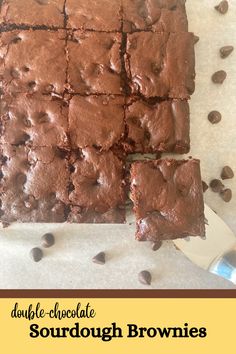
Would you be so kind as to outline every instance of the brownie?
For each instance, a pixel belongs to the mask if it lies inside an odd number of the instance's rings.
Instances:
[[[126,64],[127,72],[130,82],[130,86],[133,93],[139,93],[147,97],[166,97],[184,99],[188,99],[190,95],[194,92],[195,65],[194,46],[194,35],[191,33],[163,33],[140,32],[127,35],[127,47]]]
[[[134,209],[136,216],[137,227],[136,238],[141,241],[148,240],[154,241],[161,240],[181,238],[188,236],[205,236],[204,210],[203,195],[199,160],[194,159],[181,161],[166,159],[153,161],[137,162],[132,165],[131,172],[131,197],[134,203]]]
[[[186,12],[185,7],[185,0],[123,0],[123,28],[124,32],[131,32],[137,30],[152,30],[158,32],[175,32],[188,31],[188,24]]]
[[[16,97],[12,96],[5,96],[1,101],[1,130],[0,143],[13,145],[26,144],[30,146],[46,147],[59,146],[57,147],[67,148],[69,143],[67,138],[68,124],[68,107],[61,100],[54,100],[49,96],[28,95],[18,94]]]
[[[124,98],[117,96],[75,96],[70,100],[69,113],[69,134],[72,148],[84,148],[88,146],[96,146],[103,150],[107,150],[115,144],[119,143],[124,134],[125,129],[124,122]]]
[[[82,94],[95,94],[99,93],[106,94],[121,94],[121,61],[120,56],[121,38],[121,34],[117,33],[104,33],[75,31],[68,42],[68,55],[69,59],[68,78],[71,92]]]
[[[64,27],[64,12],[63,12],[65,0],[29,0],[25,1],[21,0],[3,0],[1,5],[0,20],[1,23],[7,25],[23,25],[35,27],[37,26],[58,27]]]
[[[125,212],[124,208],[125,202],[124,164],[124,162],[120,159],[110,150],[106,152],[100,152],[91,147],[89,147],[82,150],[81,156],[74,156],[72,162],[71,187],[71,191],[69,195],[69,199],[71,204],[71,212],[69,216],[69,221],[81,223],[123,223],[125,220]]]
[[[13,146],[5,144],[1,146],[1,162],[2,166],[1,171],[2,175],[1,182],[1,221],[9,223],[14,221],[23,222],[64,222],[66,219],[66,204],[68,200],[69,170],[68,163],[61,151],[55,148],[46,147],[29,149],[23,145],[19,146]]]
[[[189,132],[190,128],[189,115],[189,106],[187,101],[175,100],[170,100],[158,102],[151,104],[145,101],[139,99],[126,107],[125,117],[127,136],[124,146],[127,152],[132,153],[147,153],[166,152],[185,153],[189,152],[190,146],[190,141]]]
[[[100,31],[117,31],[121,30],[121,0],[101,0],[97,1],[91,0],[67,0],[65,9],[68,19],[67,24],[69,28],[78,29]]]
[[[47,94],[52,92],[62,94],[66,83],[66,65],[65,40],[66,32],[62,30],[57,31],[29,30],[15,30],[13,31],[0,33],[0,72],[2,88],[5,93],[27,93],[38,92]]]

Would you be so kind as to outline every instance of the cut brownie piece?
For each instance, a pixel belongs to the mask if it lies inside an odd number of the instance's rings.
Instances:
[[[84,148],[88,146],[96,146],[103,150],[107,150],[115,144],[119,143],[124,134],[125,129],[124,122],[124,98],[117,96],[74,96],[70,102],[69,111],[69,133],[71,142],[73,148]]]
[[[191,33],[163,33],[139,32],[137,33],[129,34],[127,40],[127,45],[126,66],[132,92],[141,94],[147,97],[156,97],[154,96],[187,99],[194,91],[195,66],[194,45],[194,35]]]
[[[15,30],[8,32],[4,32],[0,34],[0,66],[1,84],[5,93],[17,93],[38,92],[47,94],[54,92],[59,94],[63,93],[66,82],[66,64],[67,66],[65,47],[65,40],[66,32],[62,30],[57,31],[29,30]]]
[[[61,151],[55,148],[39,148],[29,149],[23,145],[19,146],[1,145],[1,162],[2,166],[1,171],[2,176],[1,181],[1,221],[7,223],[16,221],[21,222],[64,222],[66,219],[65,210],[65,205],[68,201],[69,170],[68,163]]]
[[[65,0],[29,0],[25,1],[19,0],[3,0],[2,2],[0,16],[0,22],[5,25],[18,25],[36,26],[59,27],[64,27],[64,14],[63,12]]]
[[[126,107],[125,120],[127,129],[127,138],[124,145],[126,151],[130,153],[136,152],[141,153],[171,152],[180,153],[185,153],[189,152],[190,144],[189,129],[189,106],[187,101],[175,100],[162,101],[158,103],[150,104],[142,100],[137,100]]]
[[[63,148],[68,148],[68,142],[67,134],[68,128],[68,108],[63,101],[58,100],[54,100],[49,96],[28,95],[20,94],[15,96],[10,96],[4,97],[1,102],[1,133],[0,142],[6,144],[14,144],[12,145],[26,144],[33,146],[44,147],[49,146],[57,146]]]
[[[204,210],[203,195],[200,168],[200,162],[196,160],[177,161],[177,160],[166,159],[153,161],[137,162],[132,165],[131,174],[131,197],[134,203],[134,209],[137,221],[137,227],[136,238],[141,241],[146,240],[156,241],[160,239],[174,239],[189,236],[205,236]]]
[[[68,19],[68,27],[75,29],[91,30],[100,31],[121,31],[121,0],[101,0],[97,1],[91,0],[66,0],[66,12]]]
[[[83,94],[97,93],[110,94],[121,94],[121,62],[120,58],[121,34],[88,32],[76,31],[68,42],[68,53],[69,59],[68,78],[71,92]]]
[[[72,205],[69,221],[81,223],[123,223],[125,220],[125,209],[124,211],[125,200],[124,164],[122,160],[117,157],[111,150],[102,153],[92,148],[87,148],[82,150],[82,156],[74,156],[72,163],[73,171],[71,175],[72,190],[69,195],[69,198]]]
[[[185,0],[123,0],[123,30],[126,32],[131,32],[137,30],[152,30],[158,32],[175,32],[188,31],[188,24],[186,12],[185,7]]]

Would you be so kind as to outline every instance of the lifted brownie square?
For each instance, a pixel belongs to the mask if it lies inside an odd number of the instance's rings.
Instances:
[[[156,97],[188,99],[194,91],[195,86],[194,82],[195,74],[194,39],[193,33],[163,33],[140,32],[127,35],[127,44],[126,67],[132,93],[139,93],[147,97]]]
[[[19,146],[1,145],[1,162],[2,166],[1,171],[1,192],[0,196],[1,202],[1,221],[8,223],[16,221],[21,222],[64,222],[66,219],[65,206],[68,201],[69,171],[68,163],[61,151],[55,148],[35,148],[29,149],[23,145]]]
[[[71,142],[73,148],[84,148],[88,146],[95,146],[103,150],[107,150],[115,144],[119,144],[120,141],[124,134],[125,129],[124,122],[124,98],[117,96],[74,96],[70,102],[69,109],[69,134]]]
[[[97,1],[91,0],[66,0],[66,12],[68,19],[68,28],[78,29],[100,31],[121,31],[121,0],[101,0]]]
[[[23,25],[32,26],[63,27],[64,25],[64,6],[65,0],[29,0],[25,1],[21,0],[3,0],[2,2],[0,16],[0,22],[5,25],[14,25],[18,26]]]
[[[71,206],[71,212],[69,216],[69,221],[81,223],[123,223],[125,220],[125,193],[124,170],[124,162],[119,158],[110,150],[102,153],[93,148],[86,148],[82,150],[81,156],[73,156],[72,167],[73,171],[71,175],[71,191],[69,195]]]
[[[175,100],[170,100],[152,103],[152,104],[142,100],[138,99],[127,106],[125,112],[125,117],[127,136],[124,146],[126,151],[130,153],[147,153],[166,152],[185,153],[189,152],[190,146],[190,138],[189,133],[190,129],[189,114],[189,106],[187,101]]]
[[[152,30],[156,32],[179,32],[188,31],[188,24],[185,6],[185,0],[123,0],[123,30],[126,32],[131,32],[137,30]]]
[[[121,94],[121,61],[120,56],[121,38],[121,34],[88,32],[76,31],[68,41],[68,46],[69,66],[68,71],[69,83],[71,92],[82,94],[98,94]]]
[[[205,236],[204,209],[203,194],[200,170],[200,162],[196,159],[180,161],[168,159],[144,162],[137,162],[132,165],[131,174],[131,197],[134,203],[134,208],[137,224],[136,238],[141,241],[148,240],[154,241],[181,238],[189,236]]]
[[[1,102],[1,133],[0,142],[3,144],[10,144],[15,145],[26,144],[30,146],[36,146],[40,147],[51,146],[56,146],[67,149],[69,144],[67,136],[68,128],[68,108],[63,101],[58,100],[54,100],[49,96],[17,94],[16,97],[12,96],[4,96]]]
[[[66,64],[67,66],[65,47],[65,40],[66,32],[62,30],[57,31],[29,30],[15,30],[8,32],[4,32],[0,34],[0,67],[1,83],[4,93],[31,93],[38,92],[46,94],[56,93],[63,94],[66,82]]]

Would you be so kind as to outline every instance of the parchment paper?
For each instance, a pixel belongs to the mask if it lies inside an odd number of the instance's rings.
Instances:
[[[145,269],[151,271],[153,279],[151,288],[235,288],[232,284],[200,269],[185,258],[180,251],[176,250],[171,242],[167,243],[157,252],[152,251],[149,243],[139,243],[134,240],[134,225],[96,225],[14,224],[8,228],[0,231],[0,288],[68,288],[72,289],[85,288],[147,288],[138,282],[138,272]],[[188,0],[187,6],[190,30],[200,37],[200,41],[196,46],[196,68],[197,74],[196,91],[191,101],[191,131],[192,147],[190,155],[202,159],[202,178],[208,183],[212,178],[218,178],[224,165],[230,165],[236,173],[236,72],[235,58],[236,52],[226,59],[221,59],[219,55],[219,47],[226,45],[233,45],[236,49],[236,1],[231,0],[229,12],[225,15],[220,15],[213,9],[218,0]],[[236,234],[236,178],[225,182],[227,186],[233,190],[234,197],[231,203],[224,203],[217,194],[207,190],[204,200],[229,224]],[[33,263],[28,256],[31,248],[40,245],[40,237],[46,232],[53,232],[56,237],[56,245],[50,249],[44,250],[45,256],[41,262]],[[211,76],[216,70],[224,69],[229,74],[223,86],[214,85],[211,81]],[[212,110],[219,110],[223,116],[222,122],[214,126],[208,122],[207,115]],[[91,258],[101,251],[106,251],[107,261],[103,266],[92,263]]]

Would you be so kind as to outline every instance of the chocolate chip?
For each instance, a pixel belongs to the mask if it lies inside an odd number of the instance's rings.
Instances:
[[[222,169],[221,176],[221,177],[223,180],[228,179],[232,179],[234,177],[234,173],[232,169],[228,166],[226,166]]]
[[[216,6],[215,7],[215,8],[218,12],[222,14],[226,14],[228,12],[229,4],[228,6],[228,1],[224,0],[222,1]]]
[[[208,116],[208,119],[212,124],[216,124],[220,122],[222,118],[222,116],[220,112],[216,111],[211,111]]]
[[[213,179],[210,183],[210,186],[213,192],[219,193],[223,191],[222,190],[224,189],[224,186],[221,181],[217,179]]]
[[[203,194],[204,193],[208,190],[209,187],[208,184],[204,181],[202,181]]]
[[[232,190],[230,189],[226,189],[224,190],[223,190],[220,194],[222,198],[225,202],[230,202],[232,198]]]
[[[34,262],[39,262],[43,257],[43,253],[41,249],[37,247],[36,247],[32,249],[31,248],[30,255],[30,256]]]
[[[220,54],[221,58],[225,59],[226,58],[234,51],[234,47],[230,45],[226,46],[225,46],[220,49]]]
[[[225,80],[227,76],[227,73],[223,70],[221,70],[216,72],[212,75],[212,79],[213,83],[218,84],[222,84]]]
[[[152,250],[155,251],[156,251],[161,248],[162,244],[162,241],[155,241],[157,242],[153,242],[152,245]]]
[[[47,233],[43,235],[41,239],[42,245],[43,247],[48,248],[54,245],[55,243],[55,239],[53,234],[51,233]]]
[[[95,255],[92,259],[92,261],[97,264],[104,265],[105,263],[105,253],[103,252],[98,253],[96,256]]]
[[[145,285],[149,285],[151,284],[152,276],[151,278],[151,273],[149,271],[143,270],[145,271],[141,271],[138,275],[139,282]]]
[[[194,36],[194,44],[198,43],[200,39],[199,36],[195,35]]]

